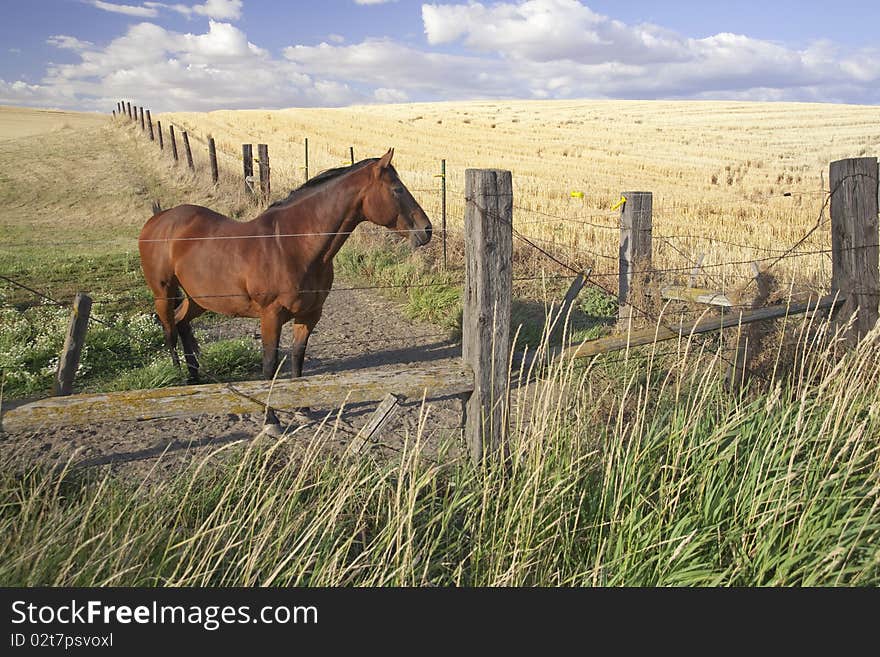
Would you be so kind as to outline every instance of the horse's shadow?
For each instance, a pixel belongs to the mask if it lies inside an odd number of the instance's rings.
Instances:
[[[362,369],[368,369],[391,365],[405,365],[436,361],[456,358],[461,356],[461,348],[460,343],[452,339],[432,342],[428,344],[385,349],[374,351],[363,352],[340,358],[335,356],[323,357],[316,357],[308,356],[304,375],[327,374]]]

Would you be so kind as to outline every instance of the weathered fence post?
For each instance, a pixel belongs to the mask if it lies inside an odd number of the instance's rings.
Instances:
[[[447,227],[446,204],[446,159],[441,159],[441,221],[442,247],[443,269],[447,270]]]
[[[353,146],[350,146],[350,159],[351,165],[354,165],[355,162],[354,157],[354,153]]]
[[[309,157],[308,138],[305,138],[304,144],[305,146],[305,167],[304,165],[305,173],[305,180],[308,181],[309,179]]]
[[[489,458],[503,458],[507,451],[507,387],[510,334],[512,272],[512,179],[510,171],[467,169],[465,177],[465,233],[466,269],[464,291],[462,336],[462,356],[474,373],[474,390],[465,403],[465,435],[472,459],[478,464]]]
[[[116,110],[113,110],[112,112],[112,116],[115,121],[116,118]]]
[[[133,120],[132,113],[131,103],[127,101],[126,102],[127,108],[127,112],[129,120]]]
[[[164,140],[162,130],[161,121],[157,121],[157,129],[159,141],[160,150],[164,150]]]
[[[349,445],[349,449],[356,454],[361,452],[366,445],[374,441],[374,438],[382,428],[390,422],[400,410],[401,404],[406,399],[402,396],[388,393],[376,409],[366,424],[358,433]]]
[[[244,176],[245,190],[249,192],[253,193],[253,155],[252,144],[242,144],[243,174]]]
[[[191,149],[189,143],[187,131],[183,130],[182,133],[184,144],[185,152],[187,160],[188,167],[190,170],[194,170],[194,166]]]
[[[168,127],[169,129],[170,140],[172,151],[173,158],[176,164],[179,160],[176,142],[174,128],[173,124]]]
[[[146,113],[146,117],[148,129],[149,139],[154,142],[154,136],[153,125],[151,115],[151,111],[147,109]]]
[[[644,282],[647,278],[647,271],[651,265],[652,243],[652,192],[624,192],[623,196],[625,200],[621,209],[620,223],[619,272],[619,324],[628,324],[631,317],[639,317],[642,313],[632,307],[632,300],[645,290]]]
[[[830,206],[832,237],[832,294],[839,293],[846,300],[838,314],[839,320],[845,323],[856,310],[857,316],[847,341],[854,346],[878,322],[878,303],[880,299],[880,252],[878,228],[878,159],[871,157],[839,160],[831,163],[829,181],[831,193]]]
[[[212,178],[213,183],[217,183],[219,179],[215,142],[213,137],[208,137],[208,144],[209,156]]]
[[[142,131],[145,131],[145,125],[144,108],[141,106],[139,109],[139,116],[140,124]]]
[[[268,199],[270,195],[270,171],[268,151],[268,146],[265,144],[258,144],[258,154],[259,176],[261,193],[264,199]]]
[[[74,377],[77,371],[88,324],[92,300],[89,296],[83,293],[77,293],[75,298],[66,336],[53,385],[53,396],[65,396],[71,394]]]

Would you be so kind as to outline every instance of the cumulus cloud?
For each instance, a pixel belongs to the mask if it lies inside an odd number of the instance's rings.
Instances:
[[[3,81],[0,87],[0,99],[5,103],[107,110],[120,98],[143,99],[155,111],[169,110],[292,106],[297,105],[341,105],[370,100],[371,96],[353,88],[344,80],[321,79],[301,70],[286,60],[274,58],[264,49],[249,41],[245,33],[230,23],[210,20],[207,31],[202,33],[179,33],[145,21],[131,26],[127,32],[102,48],[60,35],[51,38],[56,45],[72,49],[79,57],[76,63],[50,65],[40,85],[30,85],[21,81]]]
[[[384,89],[406,90],[407,95],[419,98],[459,99],[477,97],[497,97],[509,95],[511,90],[506,78],[510,74],[507,65],[499,61],[488,61],[475,57],[426,52],[386,39],[368,39],[360,43],[340,46],[323,43],[316,46],[297,45],[284,49],[284,55],[300,72],[342,80],[356,80],[360,83]]]
[[[191,5],[145,2],[138,6],[87,0],[91,4],[157,12],[164,11],[209,18],[207,31],[175,32],[150,22],[137,23],[108,44],[96,45],[69,35],[53,35],[47,43],[71,52],[78,62],[50,66],[39,84],[22,81],[1,81],[0,102],[107,110],[118,98],[143,98],[154,110],[262,107],[492,98],[663,98],[791,100],[880,103],[880,48],[846,49],[825,40],[800,48],[738,34],[720,33],[696,39],[650,23],[628,24],[596,12],[578,0],[508,0],[491,4],[426,4],[420,9],[426,38],[421,44],[385,37],[350,43],[335,33],[317,45],[291,44],[278,56],[250,41],[245,33],[230,22],[241,16],[242,0],[208,0]]]
[[[751,91],[756,98],[772,95],[788,99],[822,98],[821,89],[828,89],[828,100],[838,100],[845,89],[851,102],[880,102],[880,93],[868,83],[880,82],[877,59],[865,51],[843,56],[826,42],[819,42],[800,50],[739,34],[721,33],[703,38],[690,38],[653,24],[630,25],[595,12],[577,0],[527,0],[519,3],[504,2],[486,6],[476,2],[467,5],[423,4],[422,15],[427,42],[432,45],[459,43],[469,50],[492,55],[509,62],[512,78],[519,81],[519,94],[526,88],[534,97],[713,97],[748,96]]]

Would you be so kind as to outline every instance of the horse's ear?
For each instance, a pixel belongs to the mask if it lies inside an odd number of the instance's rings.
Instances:
[[[379,170],[387,168],[390,164],[394,153],[394,149],[390,148],[384,156],[378,161],[378,166]]]

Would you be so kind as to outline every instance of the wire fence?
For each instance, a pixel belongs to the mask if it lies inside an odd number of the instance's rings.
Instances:
[[[723,281],[712,274],[723,269],[725,278],[736,277],[753,283],[755,277],[732,273],[730,268],[763,263],[768,270],[789,259],[831,255],[832,248],[804,248],[827,221],[824,213],[836,189],[819,191],[793,190],[764,196],[764,200],[798,197],[824,197],[817,221],[801,237],[785,248],[753,245],[703,234],[672,234],[652,233],[652,237],[663,247],[672,250],[686,265],[636,269],[629,265],[590,273],[586,283],[610,298],[618,297],[610,281],[625,274],[630,276],[693,273],[695,268],[723,289]],[[523,253],[534,253],[552,265],[550,274],[543,268],[518,273],[511,278],[516,283],[570,279],[585,272],[584,257],[608,264],[621,261],[621,254],[614,255],[528,233],[528,227],[556,222],[606,231],[619,232],[621,212],[615,209],[583,212],[575,216],[565,217],[517,203],[513,206],[518,218],[510,228]],[[227,297],[247,297],[258,300],[269,295],[351,293],[366,291],[392,291],[405,292],[420,288],[455,288],[465,285],[462,268],[445,271],[440,279],[395,284],[351,285],[331,288],[274,290],[270,292],[251,292],[233,291],[226,293],[204,294],[184,292],[178,295],[158,296],[155,300],[174,301],[189,299],[196,301]],[[286,232],[268,234],[226,235],[145,239],[125,238],[130,243],[153,243],[314,238],[352,235],[354,230],[342,231]],[[423,332],[406,335],[372,337],[367,340],[354,337],[324,343],[356,347],[364,353],[378,344],[403,344],[431,340],[450,345],[457,345],[448,333]],[[704,242],[711,245],[753,250],[762,257],[733,259],[720,262],[699,263],[681,242]],[[0,275],[1,279],[53,305],[62,306],[70,305],[10,276]],[[627,303],[659,326],[672,328],[661,314],[631,299]],[[433,232],[445,238],[463,233],[464,218],[454,214],[447,214],[460,225],[449,225]],[[44,246],[105,245],[107,239],[97,240],[67,240],[40,242]],[[231,384],[204,370],[206,377],[246,397]],[[461,191],[447,185],[446,190],[461,197],[466,204],[476,202]],[[93,321],[115,330],[126,328],[93,316]],[[419,187],[408,191],[425,194],[441,192],[438,188]],[[732,349],[717,347],[717,357],[735,366],[724,354]],[[241,157],[217,148],[224,157],[241,163]],[[680,310],[681,314],[704,314],[706,309]],[[187,133],[195,140],[208,143],[190,128]],[[3,248],[15,248],[32,243],[4,243]],[[666,351],[638,357],[650,358],[666,356]],[[142,302],[144,296],[131,294],[128,300]],[[657,216],[668,220],[672,213],[660,211]],[[541,217],[535,220],[519,220],[520,215]],[[609,363],[634,358],[628,354],[625,359],[606,358]],[[395,232],[407,234],[421,229],[404,229]],[[263,409],[269,409],[263,401],[252,400]],[[707,338],[692,336],[705,346]],[[747,308],[748,304],[735,304],[732,308]],[[851,247],[841,247],[834,250],[848,251]],[[753,197],[749,203],[760,202]]]

